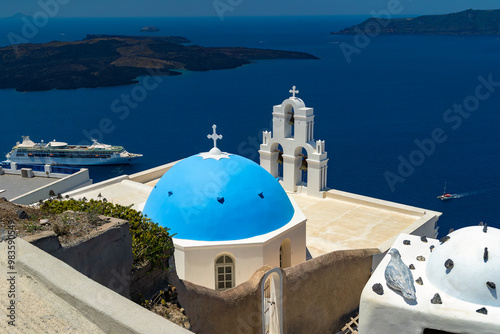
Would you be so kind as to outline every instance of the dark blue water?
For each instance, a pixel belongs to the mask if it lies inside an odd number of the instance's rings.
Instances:
[[[155,25],[166,35],[182,35],[203,46],[238,46],[271,48],[309,52],[322,60],[278,60],[260,61],[238,69],[204,72],[187,72],[181,76],[161,78],[157,88],[149,91],[143,101],[125,112],[120,101],[122,94],[132,94],[134,86],[26,93],[1,89],[0,153],[5,154],[25,134],[36,141],[55,139],[77,144],[92,136],[106,143],[122,145],[131,152],[145,154],[135,165],[91,168],[91,176],[96,181],[126,173],[133,173],[210,149],[213,142],[205,138],[214,122],[224,137],[219,146],[226,151],[236,153],[257,161],[261,130],[270,128],[272,107],[287,98],[292,85],[297,85],[301,97],[316,113],[315,137],[326,141],[330,162],[328,185],[333,188],[443,212],[439,225],[442,233],[450,229],[484,222],[499,227],[500,209],[498,204],[500,159],[499,145],[500,105],[500,87],[464,118],[443,120],[448,109],[474,95],[480,76],[500,82],[500,39],[494,36],[376,36],[351,56],[352,63],[347,62],[340,48],[342,42],[354,45],[354,36],[335,36],[328,33],[362,21],[362,17],[301,17],[297,18],[226,18],[223,23],[217,18],[91,19],[53,19],[34,36],[29,42],[82,39],[87,34],[137,34],[142,26]],[[417,166],[403,174],[392,190],[384,176],[388,171],[398,176],[399,156],[406,161],[412,158]],[[0,45],[9,45],[8,32],[21,33],[22,23],[18,21],[0,21]],[[446,137],[443,143],[427,146],[427,155],[420,154],[414,140],[429,142],[433,131],[439,128]],[[448,192],[461,196],[449,201],[436,200],[446,181]],[[101,121],[108,124],[99,130]],[[111,104],[118,99],[114,109]]]

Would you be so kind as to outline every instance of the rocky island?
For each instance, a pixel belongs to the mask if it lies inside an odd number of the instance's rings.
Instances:
[[[375,18],[371,18],[355,26],[336,32],[332,32],[332,34],[352,35],[362,32],[368,34],[441,34],[464,35],[483,35],[500,34],[500,10],[475,10],[469,9],[461,12],[442,15],[428,15],[411,18],[399,18],[393,19]]]
[[[182,37],[164,37],[89,35],[83,41],[53,42],[41,44],[21,44],[0,48],[0,89],[13,88],[19,91],[40,91],[58,89],[90,88],[133,84],[138,82],[136,78],[143,75],[181,75],[178,70],[201,71],[236,68],[250,63],[254,60],[269,59],[319,59],[315,56],[302,52],[298,52],[238,47],[204,47],[196,45],[181,45],[190,41]]]
[[[139,31],[142,32],[159,32],[160,30],[160,29],[154,26],[147,26],[149,27],[144,27]]]

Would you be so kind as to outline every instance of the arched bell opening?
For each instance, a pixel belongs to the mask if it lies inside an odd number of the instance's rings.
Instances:
[[[278,143],[274,143],[271,147],[271,162],[270,160],[271,168],[271,173],[275,178],[279,178],[281,180],[283,179],[284,163],[283,153],[284,151],[282,146]]]
[[[296,185],[301,186],[305,186],[307,185],[308,175],[308,161],[307,163],[308,154],[305,148],[301,147],[297,147],[295,150],[295,155],[297,163],[296,163],[295,167],[297,170],[298,176]]]
[[[295,130],[295,115],[293,106],[291,104],[287,104],[284,109],[285,119],[285,138],[294,138]]]

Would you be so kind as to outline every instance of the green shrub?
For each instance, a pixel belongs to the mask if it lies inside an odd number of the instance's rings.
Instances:
[[[58,236],[62,236],[67,235],[70,233],[70,225],[64,222],[60,222],[62,223],[56,223],[53,225],[53,229],[54,233]]]
[[[168,252],[172,247],[172,240],[167,228],[163,228],[129,206],[124,206],[117,204],[110,203],[104,200],[96,200],[92,199],[88,201],[86,199],[80,200],[71,199],[63,200],[52,199],[44,202],[40,207],[43,211],[55,214],[60,214],[68,210],[84,212],[94,215],[98,214],[126,220],[129,222],[130,230],[132,237],[132,249],[134,260],[134,267],[138,268],[148,262],[152,264],[152,269],[159,268],[165,269],[163,264],[168,257]]]

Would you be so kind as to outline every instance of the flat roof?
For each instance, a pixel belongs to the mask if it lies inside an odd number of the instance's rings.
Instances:
[[[439,217],[440,213],[421,209],[335,190],[329,190],[324,198],[311,197],[303,193],[289,193],[296,201],[307,218],[307,230],[306,241],[307,247],[313,258],[330,252],[340,250],[376,248],[383,252],[387,250],[398,235],[405,232],[410,233],[416,230],[435,216]]]
[[[342,250],[376,248],[383,252],[387,250],[400,233],[410,233],[417,232],[433,238],[435,233],[434,225],[441,213],[335,190],[326,191],[324,198],[307,196],[305,188],[300,193],[288,193],[296,202],[303,212],[307,219],[307,228],[306,242],[309,253],[313,258],[333,251]],[[133,209],[142,210],[149,194],[163,174],[176,163],[169,164],[129,176],[123,176],[96,184],[68,193],[71,197],[78,198],[97,199],[99,193],[110,202],[126,205],[133,205]]]
[[[5,192],[0,193],[0,197],[4,197],[10,201],[10,200],[34,190],[39,188],[50,184],[60,180],[60,178],[38,177],[36,176],[32,178],[24,178],[20,175],[14,174],[4,174],[0,176],[0,190],[5,190]]]
[[[148,185],[129,180],[127,176],[117,178],[116,182],[112,183],[104,181],[104,183],[98,183],[63,194],[68,195],[76,199],[80,199],[84,197],[87,199],[94,199],[96,200],[104,198],[108,201],[114,204],[118,204],[126,206],[132,205],[135,210],[142,211],[145,203],[146,202],[153,187]]]

